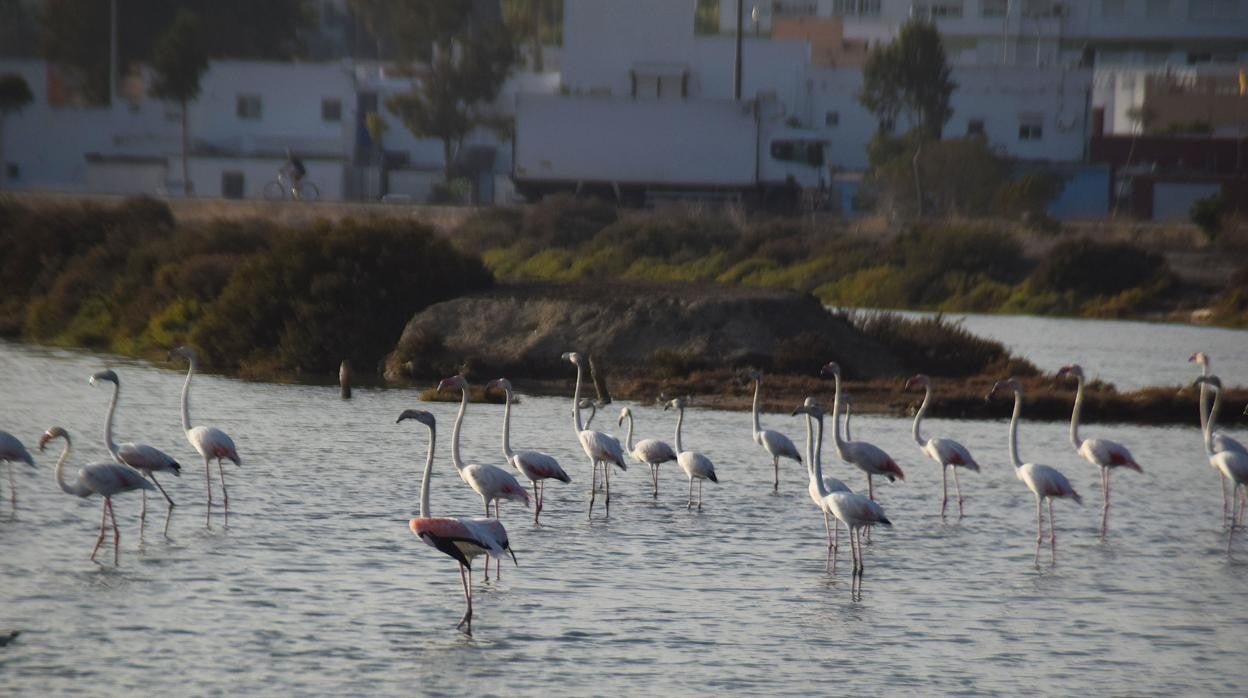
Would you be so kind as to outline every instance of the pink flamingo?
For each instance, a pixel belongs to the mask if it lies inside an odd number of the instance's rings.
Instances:
[[[119,378],[113,370],[105,370],[93,374],[88,381],[92,386],[101,381],[111,382],[114,386],[106,418],[104,437],[106,447],[116,462],[129,466],[144,473],[153,483],[166,499],[170,510],[176,505],[156,479],[155,472],[160,471],[170,472],[179,477],[181,468],[178,462],[166,453],[146,444],[124,443],[119,445],[113,440],[112,431],[113,420],[119,398]],[[146,489],[144,489],[140,520],[146,520]]]
[[[760,391],[762,374],[759,370],[750,369],[743,372],[744,377],[754,382],[754,391],[752,407],[752,437],[755,443],[763,448],[773,459],[773,491],[778,491],[779,478],[778,473],[779,461],[781,457],[788,458],[796,461],[800,464],[802,459],[791,439],[778,431],[760,428]]]
[[[828,537],[828,550],[834,571],[839,545],[839,531],[840,519],[831,514],[825,493],[841,492],[852,493],[851,489],[841,480],[828,476],[822,476],[821,461],[821,441],[819,450],[815,448],[813,419],[809,411],[805,414],[806,428],[806,462],[808,474],[808,492],[812,500],[822,511],[825,524],[825,531]],[[815,401],[807,396],[802,407],[817,407]],[[793,415],[798,414],[800,410],[794,410]],[[821,480],[823,487],[819,487]]]
[[[685,405],[684,399],[676,398],[665,404],[664,409],[675,409],[678,413],[675,431],[675,449],[677,453],[677,462],[684,471],[689,479],[689,492],[687,510],[692,508],[693,481],[698,480],[698,511],[702,512],[702,481],[707,480],[719,484],[712,461],[700,452],[683,450],[681,436]]]
[[[1214,452],[1233,451],[1248,454],[1248,447],[1225,433],[1219,432],[1212,432],[1212,447]],[[1199,415],[1202,433],[1202,444],[1210,410],[1208,387],[1202,382],[1200,388]],[[1226,478],[1219,473],[1223,503],[1223,518],[1224,526],[1230,515],[1230,504]],[[1203,377],[1210,375],[1211,363],[1208,356],[1203,352],[1196,352],[1189,357],[1189,361],[1198,363],[1201,367]]]
[[[578,352],[566,352],[560,357],[576,366],[577,374],[572,405],[575,432],[585,454],[590,459],[593,476],[588,516],[592,517],[598,482],[597,474],[599,463],[603,465],[606,512],[609,516],[610,491],[609,486],[610,464],[614,464],[622,470],[627,470],[623,447],[615,437],[600,431],[589,430],[583,426],[580,412],[581,406],[580,394],[586,360]]]
[[[211,528],[212,490],[210,468],[210,459],[216,459],[218,466],[221,484],[225,522],[228,527],[229,500],[223,470],[222,459],[229,459],[236,465],[241,466],[241,461],[234,443],[226,433],[214,427],[192,427],[189,415],[189,391],[192,379],[197,367],[197,357],[194,351],[188,347],[178,347],[169,352],[169,360],[176,356],[188,359],[188,371],[181,395],[181,417],[182,425],[188,441],[202,458],[204,463],[208,498],[206,521],[207,526]]]
[[[959,467],[978,472],[980,467],[965,447],[954,440],[942,438],[923,439],[920,432],[920,423],[928,408],[932,392],[930,378],[923,374],[917,374],[906,381],[904,389],[908,391],[914,385],[922,386],[926,392],[914,420],[912,428],[912,437],[922,452],[938,463],[942,468],[942,498],[941,517],[945,517],[947,502],[947,473],[952,469],[954,478],[960,519],[964,516],[963,503],[957,471]]]
[[[21,441],[6,431],[0,431],[0,459],[6,462],[11,493],[11,503],[15,511],[17,502],[13,463],[22,462],[32,467],[36,466],[34,460]]]
[[[1087,461],[1099,468],[1103,493],[1103,514],[1100,533],[1103,538],[1106,534],[1110,501],[1110,473],[1112,468],[1123,467],[1142,472],[1141,468],[1127,448],[1119,443],[1105,439],[1080,439],[1078,432],[1085,380],[1082,368],[1076,364],[1061,367],[1057,376],[1072,375],[1077,381],[1077,391],[1072,413],[1069,435],[1072,444],[1079,455]]]
[[[571,483],[571,479],[563,469],[555,458],[545,453],[534,451],[515,452],[511,449],[509,440],[511,407],[513,396],[512,384],[506,378],[499,378],[487,384],[486,390],[497,387],[505,392],[505,402],[502,437],[503,450],[506,460],[532,483],[535,503],[534,523],[538,523],[540,514],[543,508],[545,480],[556,479],[566,484]]]
[[[1051,553],[1053,561],[1056,562],[1056,534],[1052,503],[1054,498],[1069,498],[1082,505],[1082,499],[1065,476],[1057,470],[1047,465],[1031,463],[1022,463],[1018,455],[1017,438],[1017,427],[1021,412],[1023,390],[1021,384],[1015,378],[1008,378],[996,382],[986,399],[990,399],[1000,389],[1011,390],[1014,395],[1014,406],[1009,428],[1008,442],[1011,460],[1018,478],[1026,484],[1036,497],[1037,537],[1036,542],[1035,563],[1039,564],[1039,551],[1043,539],[1042,530],[1042,504],[1047,498],[1049,516]]]
[[[868,497],[874,501],[872,475],[882,475],[891,482],[899,479],[904,480],[904,472],[888,454],[878,447],[870,443],[862,441],[846,441],[841,438],[839,421],[841,401],[841,371],[838,363],[830,362],[822,368],[823,375],[832,374],[835,381],[833,415],[835,442],[841,459],[847,463],[854,465],[867,474],[868,482]]]
[[[657,439],[646,439],[639,441],[634,447],[633,438],[634,419],[631,411],[627,406],[621,409],[617,425],[622,425],[626,419],[628,424],[625,448],[633,459],[650,467],[653,487],[653,497],[657,498],[658,492],[658,466],[665,462],[677,460],[677,455],[674,449],[665,442]]]
[[[39,443],[40,452],[44,451],[48,442],[55,438],[63,438],[65,442],[64,449],[56,465],[55,477],[63,492],[83,498],[98,494],[104,498],[100,531],[90,559],[94,560],[105,535],[106,522],[111,519],[114,536],[114,565],[119,564],[119,548],[120,534],[110,498],[117,494],[138,489],[155,489],[140,473],[124,465],[113,463],[98,463],[82,466],[73,485],[64,480],[64,468],[71,446],[70,436],[63,427],[55,426],[48,429],[42,436]]]
[[[409,528],[428,545],[455,559],[459,564],[466,604],[466,611],[456,627],[461,629],[466,625],[466,633],[471,636],[472,602],[471,579],[471,560],[483,554],[492,555],[500,559],[505,552],[510,554],[514,563],[518,565],[509,543],[505,528],[497,519],[466,519],[430,517],[430,483],[436,437],[436,420],[431,413],[420,410],[405,410],[399,417],[396,424],[411,418],[429,427],[430,440],[426,462],[421,483],[420,516],[409,521]]]
[[[823,477],[819,452],[822,446],[824,411],[816,405],[805,404],[794,410],[794,415],[801,413],[811,416],[819,425],[814,457],[810,459],[814,467],[809,469],[813,486],[818,489],[821,499],[819,504],[825,513],[825,528],[827,512],[831,513],[837,520],[845,523],[849,531],[855,575],[860,576],[864,570],[862,531],[877,524],[891,527],[891,522],[880,505],[869,498],[852,492],[830,490]]]
[[[1220,408],[1222,387],[1220,379],[1213,375],[1199,377],[1196,382],[1211,389],[1214,394],[1213,404],[1204,431],[1205,449],[1212,466],[1218,470],[1224,479],[1232,482],[1231,501],[1231,518],[1229,528],[1227,553],[1230,555],[1234,528],[1242,523],[1243,503],[1238,496],[1242,487],[1248,487],[1248,454],[1234,450],[1214,451],[1212,435],[1215,428],[1217,414]]]

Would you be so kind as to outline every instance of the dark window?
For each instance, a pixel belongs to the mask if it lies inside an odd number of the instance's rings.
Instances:
[[[241,94],[237,96],[236,111],[238,118],[243,119],[247,119],[260,120],[262,112],[262,106],[261,97],[257,95],[247,95]]]
[[[222,197],[230,199],[239,199],[244,198],[245,181],[243,173],[239,171],[226,171],[222,173]]]
[[[770,148],[771,156],[775,159],[781,161],[798,162],[813,166],[822,166],[824,162],[823,144],[818,141],[793,141],[780,140],[772,142]]]
[[[825,115],[825,126],[831,127],[835,127],[839,125],[839,112],[835,111],[828,111]]]
[[[324,98],[322,101],[322,120],[328,122],[341,122],[342,103],[340,99],[334,98]]]
[[[1030,140],[1041,140],[1043,135],[1043,131],[1041,122],[1028,120],[1020,123],[1019,130],[1019,140],[1027,141]]]
[[[967,136],[973,136],[977,135],[981,136],[985,134],[985,123],[983,119],[972,119],[968,121],[967,130]]]
[[[19,164],[10,162],[5,165],[6,174],[6,178],[11,181],[16,181],[20,179],[20,168]]]

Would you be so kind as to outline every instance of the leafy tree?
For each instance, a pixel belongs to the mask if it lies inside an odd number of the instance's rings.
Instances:
[[[2,74],[0,78],[0,190],[4,189],[5,175],[5,163],[3,155],[4,133],[4,124],[9,114],[19,112],[27,105],[33,101],[33,96],[24,78],[16,74]]]
[[[503,19],[519,43],[528,44],[530,67],[535,71],[540,72],[544,70],[543,46],[548,43],[557,44],[561,43],[563,8],[563,0],[502,0]]]
[[[932,23],[912,18],[902,26],[897,39],[889,44],[872,49],[863,70],[863,85],[858,94],[859,102],[878,117],[882,123],[895,123],[898,116],[904,113],[910,125],[921,133],[926,141],[939,139],[944,126],[952,115],[950,97],[957,84],[951,80],[951,72],[938,31]]]
[[[187,159],[189,148],[188,103],[196,99],[200,92],[200,79],[208,67],[208,59],[204,44],[202,23],[197,16],[184,10],[175,19],[173,24],[157,45],[153,58],[153,64],[157,77],[151,89],[153,95],[161,99],[178,102],[181,107],[182,152],[184,193],[189,196],[192,190]]]
[[[473,3],[456,0],[348,0],[349,7],[382,45],[379,55],[392,57],[401,62],[425,62],[433,59],[434,45],[465,30],[470,23]]]

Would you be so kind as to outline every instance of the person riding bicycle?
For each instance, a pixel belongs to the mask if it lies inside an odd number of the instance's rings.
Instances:
[[[287,161],[279,171],[290,179],[291,191],[298,192],[300,182],[307,172],[306,168],[301,158],[293,153],[289,146],[286,150]]]

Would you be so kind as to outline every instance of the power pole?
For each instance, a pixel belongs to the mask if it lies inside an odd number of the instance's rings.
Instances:
[[[735,51],[734,81],[733,96],[734,100],[741,100],[742,75],[742,55],[743,33],[743,0],[736,0],[736,18]]]

